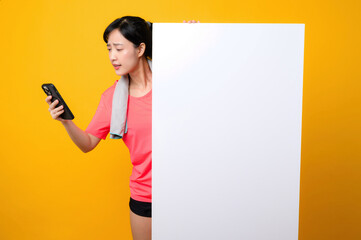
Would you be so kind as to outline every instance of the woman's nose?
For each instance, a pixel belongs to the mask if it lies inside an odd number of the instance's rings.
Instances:
[[[114,51],[110,51],[110,58],[111,60],[116,59],[116,55],[115,55]]]

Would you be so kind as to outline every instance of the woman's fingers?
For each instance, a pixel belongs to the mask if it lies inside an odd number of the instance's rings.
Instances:
[[[188,20],[190,21],[183,20],[183,23],[200,23],[200,21],[192,20]]]
[[[49,105],[49,109],[53,110],[55,107],[59,102],[59,100],[55,100],[54,102]]]
[[[51,115],[53,119],[59,120],[60,119],[56,119],[64,112],[63,105],[60,106],[50,111]]]
[[[53,115],[53,117],[54,119],[58,120],[60,119],[56,119],[65,111],[63,110],[61,110],[59,111]]]
[[[56,108],[55,107],[59,102],[59,100],[57,99],[53,102],[51,102],[52,97],[51,95],[46,98],[46,101],[49,105],[48,111],[49,111],[52,118],[56,120],[63,121],[62,117],[61,119],[60,116],[64,111],[63,106],[63,105],[60,106]]]
[[[53,110],[56,111],[56,112],[62,110],[63,109],[63,105],[62,105],[58,107]]]
[[[50,95],[46,97],[45,101],[50,105],[51,104],[51,100],[52,96]]]
[[[53,116],[57,114],[58,112],[63,110],[63,106],[62,105],[54,109],[50,110],[51,115]]]

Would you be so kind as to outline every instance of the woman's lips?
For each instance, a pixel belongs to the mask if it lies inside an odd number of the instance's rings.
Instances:
[[[113,66],[116,70],[119,69],[121,65],[113,65]]]

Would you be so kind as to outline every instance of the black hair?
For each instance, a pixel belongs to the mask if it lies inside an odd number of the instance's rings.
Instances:
[[[123,36],[128,40],[133,43],[136,48],[143,42],[146,46],[144,55],[147,57],[152,58],[152,22],[147,22],[143,19],[139,17],[131,16],[125,16],[121,18],[118,18],[111,23],[105,30],[103,36],[103,40],[108,44],[108,36],[113,30],[118,29]]]

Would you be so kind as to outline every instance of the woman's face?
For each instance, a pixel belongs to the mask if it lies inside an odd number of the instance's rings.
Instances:
[[[125,75],[135,70],[139,62],[139,48],[135,48],[132,42],[123,37],[123,36],[117,28],[109,34],[108,39],[107,48],[109,52],[109,57],[112,64],[116,72],[116,74],[120,76]]]

